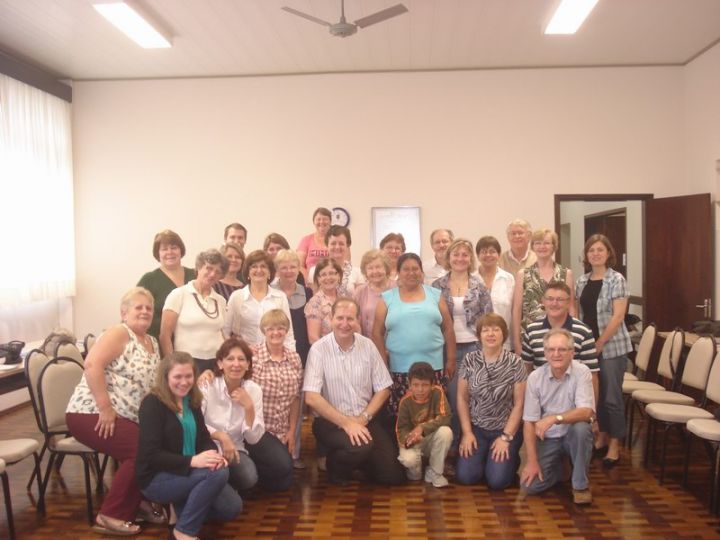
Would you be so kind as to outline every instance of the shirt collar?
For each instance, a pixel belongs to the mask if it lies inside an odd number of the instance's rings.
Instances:
[[[528,259],[530,253],[530,249],[529,245],[524,255],[522,258],[518,259],[515,257],[511,249],[508,250],[508,257],[510,258],[517,263],[522,263]]]
[[[342,354],[347,354],[353,351],[353,350],[355,346],[356,342],[355,338],[353,338],[353,342],[352,344],[347,351],[343,350],[337,341],[334,332],[335,331],[331,332],[333,346]]]

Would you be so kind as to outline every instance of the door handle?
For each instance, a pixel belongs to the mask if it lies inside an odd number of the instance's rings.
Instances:
[[[707,298],[704,301],[704,303],[699,305],[695,305],[695,307],[704,309],[703,310],[703,314],[705,318],[710,319],[711,315],[711,299]]]

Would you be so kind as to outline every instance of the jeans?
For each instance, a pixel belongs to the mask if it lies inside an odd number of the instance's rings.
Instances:
[[[591,426],[588,422],[578,422],[569,426],[567,434],[562,437],[536,441],[539,465],[544,477],[541,482],[537,476],[527,489],[528,493],[535,494],[547,490],[561,479],[563,469],[561,458],[564,453],[570,457],[572,464],[572,488],[578,490],[583,490],[589,488],[588,469],[593,449],[593,436]]]
[[[294,435],[295,439],[295,449],[294,453],[292,457],[295,460],[300,458],[301,440],[301,434],[303,422],[303,411],[305,402],[304,399],[304,392],[301,392],[299,402],[299,416],[296,427]],[[289,434],[288,436],[293,436],[293,434]]]
[[[323,418],[319,417],[314,420],[313,427],[313,432],[318,441],[323,443],[327,450],[327,462],[328,476],[332,479],[345,481],[350,479],[351,472],[354,468],[364,466],[375,482],[385,485],[399,485],[406,481],[405,469],[396,458],[397,454],[391,437],[374,418],[367,426],[372,438],[371,442],[359,446],[353,445],[344,430]]]
[[[162,472],[157,473],[142,492],[148,499],[162,503],[173,503],[177,516],[176,529],[185,534],[192,536],[197,536],[207,518],[220,521],[228,521],[233,519],[242,511],[242,499],[228,484],[229,470],[225,468],[214,470],[206,468],[192,468],[190,474],[186,476]]]
[[[409,448],[400,447],[398,459],[403,466],[409,469],[422,467],[422,457],[425,456],[429,457],[429,465],[437,475],[442,475],[444,470],[444,463],[452,441],[452,430],[447,426],[440,426],[435,432],[423,438],[423,440]]]
[[[627,363],[627,355],[613,358],[600,358],[599,363],[600,367],[599,378],[600,387],[597,411],[600,431],[607,433],[612,438],[623,439],[626,432],[624,402],[622,390],[622,385]]]
[[[248,454],[241,451],[239,453],[239,461],[229,465],[229,478],[228,482],[236,491],[245,491],[250,489],[256,485],[258,481],[258,474],[255,463]]]
[[[519,452],[523,442],[523,434],[520,428],[509,445],[509,459],[500,463],[492,459],[491,445],[502,434],[502,430],[486,430],[475,425],[471,426],[477,442],[477,449],[468,457],[459,456],[456,467],[456,481],[461,484],[475,484],[485,479],[489,490],[503,490],[511,484],[516,474],[520,461]]]
[[[467,343],[456,343],[456,370],[454,376],[448,380],[446,387],[446,392],[448,400],[450,404],[452,414],[451,425],[453,436],[452,447],[455,451],[458,447],[462,431],[459,422],[459,418],[457,414],[457,398],[458,370],[466,354],[478,350],[479,347],[478,342],[471,342]]]
[[[250,444],[246,442],[245,446],[256,467],[259,485],[268,491],[280,491],[287,490],[292,483],[293,471],[293,462],[286,445],[269,432],[265,432],[256,444]]]

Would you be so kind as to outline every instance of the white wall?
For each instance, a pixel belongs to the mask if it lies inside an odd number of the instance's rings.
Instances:
[[[714,201],[720,200],[720,170],[716,170],[720,162],[720,43],[686,66],[684,76],[684,105],[685,157],[684,186],[688,193],[699,193],[710,192]],[[715,261],[718,261],[720,253],[720,213],[715,205]],[[720,274],[716,263],[715,296],[714,302],[715,318],[720,318]]]
[[[181,234],[188,247],[187,266],[199,250],[220,244],[223,225],[236,219],[250,228],[249,247],[258,247],[266,233],[276,231],[286,235],[292,244],[311,230],[311,211],[317,206],[342,206],[350,210],[356,261],[369,245],[370,206],[420,205],[423,238],[435,227],[446,226],[475,241],[482,234],[495,234],[505,245],[504,226],[511,219],[522,215],[536,227],[552,226],[554,193],[650,192],[660,196],[685,192],[677,180],[683,176],[683,69],[666,67],[357,74],[278,77],[86,82],[74,83],[74,138],[78,287],[75,305],[76,332],[95,331],[117,320],[119,297],[146,271],[156,266],[150,250],[154,233],[168,226]]]

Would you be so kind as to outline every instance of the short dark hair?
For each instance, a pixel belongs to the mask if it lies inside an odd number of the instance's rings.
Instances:
[[[386,243],[393,241],[399,243],[401,247],[403,254],[406,250],[406,246],[405,242],[404,237],[401,233],[394,233],[390,232],[380,241],[380,248],[382,249]]]
[[[290,249],[289,244],[285,237],[278,233],[271,233],[265,237],[263,246],[263,250],[267,250],[270,244],[276,244],[280,245],[285,249]]]
[[[313,283],[319,287],[319,275],[322,270],[329,266],[332,266],[338,274],[339,281],[339,285],[342,280],[343,276],[343,270],[337,262],[332,259],[328,258],[323,258],[315,265],[315,269],[313,275]]]
[[[422,261],[417,254],[410,252],[406,252],[399,257],[397,261],[397,266],[396,270],[399,272],[403,264],[408,260],[413,260],[418,263],[422,272],[423,268]]]
[[[608,258],[606,262],[606,268],[613,268],[616,264],[617,260],[615,251],[608,237],[602,234],[592,234],[587,240],[583,249],[584,257],[582,261],[587,271],[589,271],[591,267],[587,257],[587,253],[592,245],[598,242],[602,243],[606,248],[608,252]]]
[[[415,379],[432,382],[435,380],[435,371],[431,365],[427,362],[416,362],[411,365],[408,372],[408,381]]]
[[[245,228],[242,224],[235,222],[226,226],[224,230],[224,239],[227,239],[228,234],[230,229],[232,228],[242,230],[245,234],[247,240],[248,233],[246,227]]]
[[[347,242],[347,246],[350,247],[352,242],[351,238],[351,234],[349,228],[343,226],[337,225],[332,225],[328,230],[325,239],[326,246],[327,244],[328,246],[330,237],[335,236],[345,236]]]
[[[549,290],[559,290],[565,292],[569,296],[573,296],[570,287],[563,281],[552,281],[545,287],[545,293]]]
[[[478,258],[481,250],[486,249],[490,247],[494,248],[499,255],[501,252],[501,247],[499,241],[493,236],[482,236],[477,242],[475,248],[475,252]]]
[[[242,271],[242,281],[248,284],[250,283],[249,278],[249,270],[252,265],[261,262],[266,263],[269,271],[269,276],[268,283],[274,279],[276,271],[274,263],[272,259],[268,253],[262,250],[254,250],[248,255],[243,264]]]
[[[176,232],[166,229],[155,235],[153,242],[153,250],[152,250],[154,258],[159,261],[159,251],[161,244],[173,245],[179,247],[181,252],[181,258],[185,255],[186,249],[181,237]]]
[[[315,217],[319,214],[323,216],[325,216],[331,219],[332,219],[332,214],[330,210],[324,207],[317,207],[313,213],[312,218],[314,222]]]
[[[239,338],[235,337],[230,337],[223,342],[216,353],[216,361],[213,367],[213,371],[216,376],[221,376],[222,372],[216,362],[222,360],[229,355],[230,351],[235,348],[240,348],[248,361],[248,368],[243,378],[245,380],[252,378],[252,361],[253,355],[252,350],[246,342]]]

